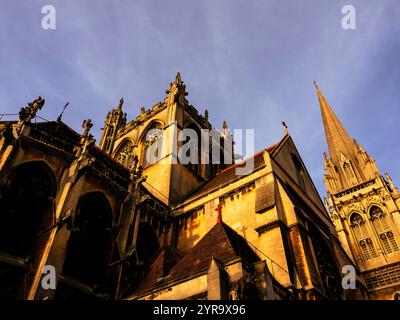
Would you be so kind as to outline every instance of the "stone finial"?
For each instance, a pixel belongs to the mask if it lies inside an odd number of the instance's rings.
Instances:
[[[181,76],[180,72],[177,72],[175,79],[175,83],[177,84],[181,84],[182,82]]]
[[[227,122],[224,119],[222,126],[221,132],[221,136],[226,137],[224,138],[228,138],[230,134],[230,133]]]
[[[184,97],[188,95],[186,91],[186,87],[183,81],[182,81],[180,73],[178,72],[175,78],[175,81],[169,84],[169,88],[165,91],[168,96],[165,101],[171,105],[172,105],[177,102],[181,102],[183,105],[184,101]]]
[[[121,98],[118,105],[118,109],[122,110],[120,109],[122,109],[123,102],[124,104],[124,100],[125,99]]]
[[[209,118],[209,114],[208,110],[205,110],[205,112],[204,116],[206,120],[207,122]]]
[[[384,174],[386,179],[389,184],[390,187],[395,194],[399,193],[398,192],[398,189],[397,188],[394,184],[393,181],[388,173],[387,172]]]

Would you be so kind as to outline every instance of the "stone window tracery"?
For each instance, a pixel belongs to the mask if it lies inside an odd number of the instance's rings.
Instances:
[[[352,227],[353,233],[355,237],[364,258],[366,260],[372,259],[377,257],[377,253],[370,234],[369,234],[366,222],[361,216],[361,215],[357,213],[353,213],[350,220],[350,226]]]
[[[380,208],[376,206],[372,206],[370,210],[370,215],[373,226],[376,232],[381,243],[385,253],[387,254],[399,251],[399,248],[395,238],[393,232],[390,227],[388,219],[389,218]]]
[[[133,156],[134,147],[133,143],[130,141],[126,141],[125,143],[124,141],[118,152],[116,156],[116,160],[123,165],[129,169],[132,164],[132,163],[134,155]]]
[[[145,140],[143,144],[143,149],[142,166],[145,168],[157,162],[160,158],[162,149],[163,131],[160,125],[156,123],[156,125],[149,129],[146,135]]]

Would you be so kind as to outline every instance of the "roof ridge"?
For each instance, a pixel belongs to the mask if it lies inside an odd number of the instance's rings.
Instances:
[[[251,156],[240,162],[232,165],[206,180],[186,196],[183,202],[203,192],[208,188],[216,188],[226,184],[234,179],[244,177],[233,173],[235,178],[231,179],[223,176],[227,174],[229,175],[232,171],[231,170],[236,167],[242,165],[247,161],[253,157],[256,163],[258,159],[265,151],[270,152],[274,150],[283,140],[259,151]],[[253,172],[261,166],[255,164]],[[218,179],[222,179],[223,178],[222,182],[218,182]],[[260,161],[264,164],[263,160]],[[215,184],[217,180],[217,184]]]
[[[241,161],[237,163],[235,163],[228,167],[224,169],[215,176],[217,176],[237,166],[239,166],[245,163],[252,158],[253,158],[261,154],[266,151],[268,151],[267,152],[271,150],[275,147],[280,143],[280,141],[278,142],[273,144],[268,147],[264,148],[248,157]]]

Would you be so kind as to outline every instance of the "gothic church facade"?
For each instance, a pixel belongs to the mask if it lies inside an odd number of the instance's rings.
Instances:
[[[91,120],[83,121],[83,133],[77,133],[61,121],[32,121],[46,102],[40,97],[20,110],[19,120],[0,122],[1,135],[0,146],[0,299],[52,299],[57,300],[112,299],[290,299],[295,300],[392,298],[400,285],[396,276],[398,260],[399,203],[396,189],[388,176],[381,176],[372,159],[348,137],[318,89],[318,93],[330,150],[330,158],[326,157],[328,201],[322,201],[291,137],[286,130],[280,140],[243,161],[235,163],[233,152],[224,152],[232,143],[232,136],[225,121],[218,131],[209,122],[207,110],[203,116],[188,101],[185,85],[179,73],[167,90],[165,99],[149,109],[142,108],[136,118],[128,122],[123,100],[107,115],[98,147],[90,133]],[[200,138],[188,151],[191,160],[184,164],[175,152],[192,142],[189,136],[186,140],[175,139],[188,129],[200,136],[205,131],[217,132],[204,145]],[[346,265],[354,268],[355,289],[342,287],[342,270]],[[48,266],[55,272],[55,287],[43,287],[42,281]],[[245,174],[237,173],[248,166],[252,169]]]

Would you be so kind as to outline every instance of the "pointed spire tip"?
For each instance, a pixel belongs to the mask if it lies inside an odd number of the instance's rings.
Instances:
[[[180,72],[177,72],[175,80],[176,83],[178,83],[182,81],[181,79],[181,75]]]
[[[118,106],[118,109],[122,109],[122,106],[124,102],[124,98],[122,98],[124,97],[120,98]]]

